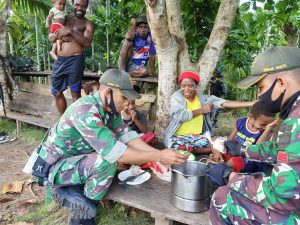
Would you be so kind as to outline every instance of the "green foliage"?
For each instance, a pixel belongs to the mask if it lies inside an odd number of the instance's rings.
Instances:
[[[225,76],[225,80],[229,90],[226,97],[233,100],[248,99],[252,99],[255,94],[253,90],[240,90],[236,88],[236,83],[250,73],[251,65],[254,56],[270,46],[281,45],[286,45],[285,34],[282,28],[287,24],[294,28],[299,26],[299,18],[300,14],[299,10],[300,0],[249,0],[240,5],[231,31],[228,38],[226,45],[219,62],[218,68],[224,72]],[[106,66],[108,57],[111,65],[117,65],[119,54],[124,36],[130,25],[130,19],[145,13],[145,5],[144,1],[131,0],[111,0],[108,17],[105,1],[91,0],[87,16],[95,23],[95,30],[93,42],[95,52],[92,56],[92,48],[87,48],[85,52],[86,56],[86,68],[90,69],[94,66],[96,70],[99,69],[103,70]],[[8,31],[12,34],[14,42],[15,50],[17,56],[28,56],[35,60],[36,45],[34,25],[34,18],[31,9],[35,8],[38,13],[38,19],[39,23],[38,28],[40,45],[42,50],[40,53],[40,59],[46,58],[51,46],[47,38],[48,34],[48,30],[44,27],[44,23],[48,10],[51,6],[51,0],[44,1],[40,0],[14,0],[12,5],[13,15],[9,18]],[[213,27],[217,13],[220,4],[220,0],[214,0],[208,1],[200,0],[182,1],[180,3],[182,15],[190,57],[192,62],[196,62],[201,54],[206,45]],[[107,52],[107,32],[109,41],[109,52]],[[72,10],[72,6],[68,5],[67,9]],[[47,58],[45,64],[48,64]]]
[[[98,214],[96,218],[97,224],[100,225],[114,224],[115,225],[141,225],[139,224],[148,225],[153,225],[154,223],[153,218],[151,218],[150,214],[139,210],[136,210],[136,215],[132,215],[130,212],[130,208],[129,207],[119,203],[118,203],[111,207],[99,207]]]
[[[14,9],[21,9],[25,11],[27,12],[25,13],[31,14],[35,12],[40,13],[44,15],[47,15],[50,8],[51,2],[51,0],[12,0],[11,8]]]

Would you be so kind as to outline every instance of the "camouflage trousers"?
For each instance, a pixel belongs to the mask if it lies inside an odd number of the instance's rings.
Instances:
[[[96,153],[90,153],[61,159],[57,162],[51,167],[49,177],[49,181],[55,186],[64,186],[80,184],[84,184],[84,194],[89,198],[95,200],[100,200],[104,197],[108,190],[112,182],[114,176],[116,172],[117,163],[112,164],[104,160],[101,156]]]
[[[242,225],[257,225],[264,224],[289,225],[300,224],[300,221],[294,213],[286,212],[279,212],[274,210],[268,209],[253,201],[244,197],[239,193],[231,190],[229,186],[222,186],[224,187],[219,187],[212,197],[210,208],[210,221],[212,225],[227,225],[231,224]]]

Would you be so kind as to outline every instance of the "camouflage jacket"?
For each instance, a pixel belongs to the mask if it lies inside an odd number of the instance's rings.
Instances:
[[[81,98],[69,106],[58,122],[51,131],[49,136],[43,145],[39,154],[45,161],[51,165],[58,161],[61,157],[65,158],[78,155],[87,154],[96,151],[102,158],[110,163],[115,163],[127,148],[126,143],[138,137],[138,134],[127,126],[120,117],[115,117],[104,111],[98,91],[94,94]]]
[[[266,208],[285,213],[287,213],[292,217],[300,221],[300,95],[294,103],[288,117],[283,122],[280,128],[277,141],[264,142],[257,145],[250,146],[246,153],[248,158],[273,163],[274,167],[270,176],[266,176],[262,173],[258,173],[250,175],[245,175],[239,174],[230,180],[229,184],[232,189],[255,202],[260,204]]]

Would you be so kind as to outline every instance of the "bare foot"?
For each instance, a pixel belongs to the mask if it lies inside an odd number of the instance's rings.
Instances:
[[[56,54],[54,53],[56,52],[50,51],[50,54],[51,56],[55,61],[59,59],[58,58]]]

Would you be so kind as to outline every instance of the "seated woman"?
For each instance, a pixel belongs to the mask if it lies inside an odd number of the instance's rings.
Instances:
[[[186,150],[197,154],[202,153],[206,154],[211,152],[208,140],[203,134],[207,131],[212,133],[212,127],[210,119],[210,113],[213,109],[224,108],[231,108],[248,107],[252,106],[254,102],[247,102],[229,101],[213,96],[203,95],[197,87],[200,81],[200,75],[190,70],[182,72],[178,79],[180,90],[176,91],[171,97],[170,108],[170,122],[166,130],[164,141],[165,147],[172,148],[179,150]]]

